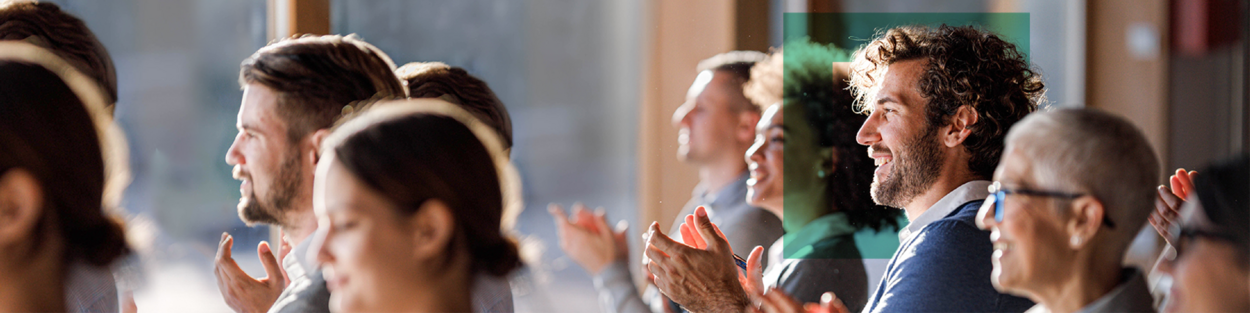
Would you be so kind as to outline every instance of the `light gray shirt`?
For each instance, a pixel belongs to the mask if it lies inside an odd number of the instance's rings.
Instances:
[[[1080,309],[1077,313],[1127,312],[1155,312],[1153,305],[1154,300],[1145,281],[1144,275],[1137,268],[1125,268],[1121,270],[1123,279],[1120,284],[1103,296]],[[1041,304],[1037,304],[1025,313],[1032,313],[1051,312]]]
[[[679,227],[686,215],[692,214],[699,205],[707,206],[709,217],[725,234],[734,252],[742,256],[747,255],[756,246],[770,247],[784,232],[779,219],[771,213],[746,203],[747,181],[748,175],[744,172],[737,180],[713,194],[708,192],[708,187],[702,183],[695,188],[692,194],[692,198],[677,217],[668,235],[675,240],[680,240]],[[599,294],[599,301],[605,312],[618,313],[662,312],[663,304],[656,301],[649,306],[639,294],[633,283],[628,262],[618,261],[606,267],[593,277],[594,284]],[[646,299],[660,299],[654,287],[649,287],[646,295]]]

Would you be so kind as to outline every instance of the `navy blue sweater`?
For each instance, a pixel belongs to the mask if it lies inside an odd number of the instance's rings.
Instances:
[[[944,218],[931,223],[902,243],[888,264],[882,280],[862,312],[868,313],[889,312],[1023,312],[1034,305],[1030,300],[997,292],[991,284],[990,277],[992,270],[991,257],[993,250],[988,231],[979,230],[975,223],[976,214],[983,201],[977,200],[966,203]]]

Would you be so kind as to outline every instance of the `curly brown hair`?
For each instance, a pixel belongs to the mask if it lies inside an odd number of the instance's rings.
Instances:
[[[404,98],[408,94],[393,71],[396,66],[384,52],[353,35],[346,36],[332,35],[319,36],[298,35],[278,40],[259,50],[242,62],[239,79],[240,86],[256,83],[273,89],[277,96],[277,113],[287,123],[289,140],[294,142],[319,129],[329,128],[341,117],[345,106],[363,100]]]
[[[72,64],[76,69],[94,79],[108,95],[107,108],[111,114],[118,99],[117,79],[114,65],[105,47],[99,41],[82,20],[62,10],[56,4],[33,1],[0,1],[0,40],[25,40],[53,51],[58,56]]]
[[[1045,88],[1040,74],[1030,68],[1023,54],[1019,52],[1016,45],[991,32],[972,26],[954,26],[942,25],[936,28],[924,26],[903,26],[890,29],[856,53],[851,69],[850,87],[856,96],[855,110],[862,113],[872,111],[871,102],[888,66],[896,62],[917,59],[928,60],[927,67],[919,79],[919,92],[931,103],[926,107],[927,127],[939,127],[949,124],[949,119],[960,107],[969,106],[979,115],[978,121],[969,127],[972,132],[963,144],[971,156],[968,167],[976,175],[983,178],[991,177],[1002,153],[1005,135],[1011,126],[1045,102]]]

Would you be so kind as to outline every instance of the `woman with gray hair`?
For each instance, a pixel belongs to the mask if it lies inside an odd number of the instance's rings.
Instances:
[[[1094,109],[1064,109],[1030,115],[1009,131],[1002,159],[994,174],[989,196],[978,215],[978,227],[992,231],[991,238],[994,245],[992,281],[998,291],[1027,297],[1038,303],[1030,312],[1153,312],[1153,302],[1141,271],[1134,268],[1124,268],[1121,261],[1135,235],[1145,222],[1153,207],[1154,189],[1158,175],[1158,161],[1149,144],[1139,130],[1123,118]]]

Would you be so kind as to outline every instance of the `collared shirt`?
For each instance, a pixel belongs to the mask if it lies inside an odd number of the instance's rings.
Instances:
[[[975,222],[977,211],[987,195],[987,181],[972,181],[964,184],[949,193],[918,217],[900,234],[901,244],[887,265],[886,271],[863,311],[867,313],[906,312],[1023,312],[1035,304],[1027,299],[1000,293],[991,284],[993,246],[989,239],[989,232],[979,229]]]
[[[984,200],[989,196],[988,189],[992,182],[984,180],[976,180],[965,183],[946,195],[915,219],[910,221],[908,225],[899,232],[899,236],[900,242],[906,242],[914,233],[918,232],[926,226],[933,222],[946,217],[965,203],[976,200]]]
[[[273,313],[292,312],[329,312],[329,300],[330,294],[326,286],[326,282],[322,274],[310,260],[306,260],[313,236],[308,237],[293,248],[281,262],[290,281],[277,300],[268,312]]]
[[[1077,313],[1127,312],[1155,312],[1153,305],[1153,298],[1149,291],[1144,276],[1141,271],[1135,268],[1122,268],[1121,282],[1111,291],[1077,311]],[[1050,310],[1039,303],[1025,313],[1037,313],[1050,312]]]

